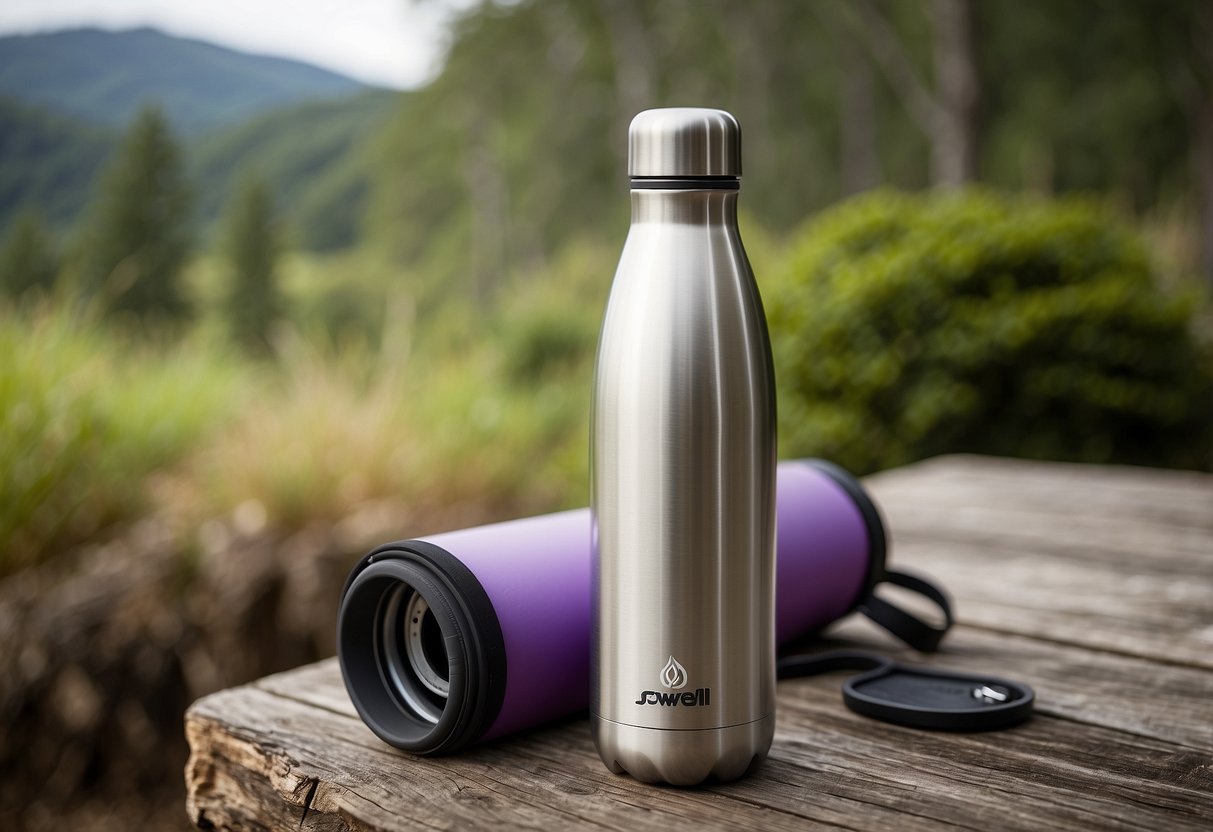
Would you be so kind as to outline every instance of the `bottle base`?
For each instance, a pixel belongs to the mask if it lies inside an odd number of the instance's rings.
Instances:
[[[612,773],[625,774],[645,783],[666,783],[677,786],[693,786],[710,779],[722,782],[737,779],[756,769],[767,755],[773,738],[775,723],[774,714],[748,723],[722,728],[695,730],[676,730],[647,728],[615,722],[590,714],[592,736],[601,759]]]

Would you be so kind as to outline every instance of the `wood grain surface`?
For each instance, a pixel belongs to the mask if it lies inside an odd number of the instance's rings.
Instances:
[[[422,760],[381,743],[355,716],[333,659],[203,698],[187,712],[186,729],[192,752],[186,773],[189,818],[201,828],[348,830],[507,828],[738,829],[1098,829],[1213,829],[1213,476],[1192,473],[945,456],[866,479],[892,531],[891,563],[935,576],[954,595],[959,623],[937,656],[912,656],[867,622],[853,618],[832,629],[819,647],[861,646],[931,665],[1010,676],[1035,686],[1037,714],[1021,727],[985,734],[944,734],[902,728],[860,717],[842,706],[839,675],[780,682],[777,734],[767,763],[747,780],[695,789],[654,788],[608,773],[595,754],[584,719],[575,719],[485,745],[453,758]]]

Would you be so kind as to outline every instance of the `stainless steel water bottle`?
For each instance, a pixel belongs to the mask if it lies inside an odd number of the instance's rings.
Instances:
[[[685,785],[740,777],[765,757],[773,735],[775,715],[774,572],[775,400],[770,346],[759,293],[739,236],[736,213],[741,167],[740,126],[728,112],[679,107],[641,112],[629,130],[632,222],[613,283],[598,347],[592,419],[592,462],[594,646],[592,656],[591,725],[598,752],[609,769],[646,781]]]

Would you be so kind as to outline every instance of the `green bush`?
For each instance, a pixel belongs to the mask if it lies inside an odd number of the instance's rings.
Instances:
[[[973,191],[920,195],[880,192],[856,198],[816,218],[792,242],[784,271],[766,291],[779,381],[781,456],[823,455],[861,473],[944,452],[965,451],[1038,458],[1207,468],[1210,464],[1213,361],[1191,330],[1195,300],[1162,291],[1148,256],[1135,236],[1097,206],[1082,200],[1051,201]]]
[[[500,353],[506,378],[522,390],[541,383],[561,380],[589,387],[599,328],[618,255],[618,251],[586,242],[577,242],[568,246],[546,267],[519,275],[497,300],[494,316],[494,331],[484,340]]]
[[[565,374],[587,364],[594,354],[597,333],[595,321],[587,321],[588,316],[580,313],[581,309],[561,309],[549,304],[514,313],[503,325],[499,343],[508,380],[520,385],[533,384],[551,376]]]

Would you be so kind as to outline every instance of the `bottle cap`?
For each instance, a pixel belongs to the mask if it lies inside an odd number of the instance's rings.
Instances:
[[[878,720],[919,729],[974,732],[1001,729],[1025,721],[1033,712],[1035,693],[1027,684],[1007,679],[897,663],[891,659],[864,651],[838,650],[815,654],[786,656],[778,661],[777,670],[780,679],[810,676],[841,670],[860,670],[867,671],[848,680],[843,687],[844,704],[853,711]]]
[[[737,120],[724,110],[701,108],[664,108],[642,111],[632,120],[629,131],[629,176],[640,178],[735,177],[741,176],[741,131]]]

